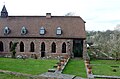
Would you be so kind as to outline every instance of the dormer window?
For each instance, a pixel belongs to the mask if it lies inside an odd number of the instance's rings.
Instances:
[[[7,35],[10,33],[10,29],[7,27],[5,27],[4,30],[4,34]]]
[[[45,33],[45,29],[46,28],[42,27],[40,29],[40,35],[44,35]]]
[[[27,33],[27,29],[24,27],[22,27],[21,31],[21,35],[25,35]]]
[[[60,27],[58,27],[56,33],[57,35],[61,35],[62,33],[62,31]]]

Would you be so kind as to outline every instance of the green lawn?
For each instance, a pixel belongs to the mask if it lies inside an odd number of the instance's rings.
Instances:
[[[65,74],[69,74],[78,76],[86,78],[87,77],[86,72],[84,61],[83,59],[70,59],[70,60],[63,72]]]
[[[28,77],[18,76],[13,75],[9,74],[6,74],[0,73],[0,79],[30,79]]]
[[[92,66],[92,70],[93,74],[97,75],[101,75],[114,76],[120,76],[120,60],[117,61],[113,60],[94,60],[90,61]],[[116,72],[113,72],[113,69],[116,69]],[[110,67],[112,66],[119,66],[117,67]]]
[[[5,58],[0,58],[0,69],[2,70],[6,70],[15,72],[19,72],[29,74],[35,75],[40,74],[47,72],[49,68],[53,68],[54,64],[58,61],[56,60],[50,59],[48,60],[44,59],[46,60],[42,59],[36,59],[38,60],[34,59],[25,59],[27,60],[19,59]]]

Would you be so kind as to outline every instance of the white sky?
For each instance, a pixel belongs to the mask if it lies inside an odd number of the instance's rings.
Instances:
[[[110,29],[108,30],[113,30],[116,25],[119,24],[120,24],[120,0],[0,0],[0,8],[1,10],[3,6],[5,3],[9,15],[37,15],[41,16],[42,15],[46,15],[46,13],[52,13],[53,16],[62,16],[70,12],[74,13],[74,15],[79,16],[81,16],[86,22],[86,30],[96,30],[104,31]]]

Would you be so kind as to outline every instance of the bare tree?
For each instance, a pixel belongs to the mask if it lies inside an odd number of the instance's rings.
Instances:
[[[65,14],[65,16],[74,16],[76,14],[72,12],[68,12],[70,13]]]

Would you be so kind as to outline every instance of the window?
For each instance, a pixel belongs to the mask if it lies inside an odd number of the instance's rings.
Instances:
[[[27,33],[27,29],[24,27],[22,27],[21,32],[22,35],[25,35]]]
[[[52,53],[56,53],[56,44],[53,42],[51,46],[51,51]]]
[[[0,52],[3,52],[4,50],[3,46],[3,42],[1,40],[0,43]]]
[[[5,27],[4,30],[4,34],[7,35],[10,33],[10,29],[7,27]]]
[[[65,41],[62,45],[62,53],[66,53],[66,44]]]
[[[62,31],[60,27],[57,28],[57,33],[55,34],[60,35],[62,34]]]
[[[40,35],[44,35],[45,33],[45,29],[46,28],[42,27],[40,29]]]
[[[20,42],[20,52],[24,52],[24,43],[22,42]]]
[[[30,47],[30,52],[34,52],[34,44],[35,43],[31,42]]]

